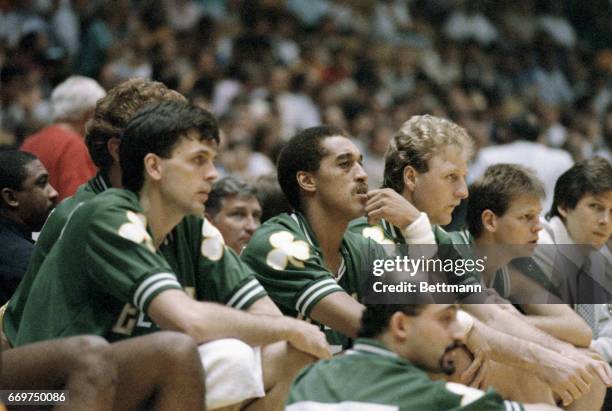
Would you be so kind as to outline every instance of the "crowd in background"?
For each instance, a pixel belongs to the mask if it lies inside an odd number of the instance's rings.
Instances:
[[[428,113],[452,120],[465,127],[481,147],[504,143],[511,139],[511,120],[527,115],[534,119],[539,142],[567,150],[576,161],[597,154],[611,158],[612,128],[612,2],[605,0],[560,2],[552,0],[489,1],[485,0],[358,0],[268,0],[250,1],[228,0],[25,0],[16,2],[0,1],[0,145],[18,148],[24,139],[52,121],[49,99],[50,91],[71,73],[95,78],[107,90],[132,76],[161,81],[206,108],[218,118],[225,137],[220,164],[224,173],[249,178],[270,173],[282,142],[301,129],[323,123],[344,127],[362,144],[371,189],[381,184],[385,150],[393,131],[414,114]]]

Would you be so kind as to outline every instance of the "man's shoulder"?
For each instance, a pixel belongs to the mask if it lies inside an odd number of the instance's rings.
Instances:
[[[73,211],[69,217],[71,225],[79,225],[88,226],[90,222],[97,222],[110,223],[114,220],[113,216],[123,216],[127,213],[132,213],[138,215],[141,220],[144,220],[143,211],[136,194],[128,190],[112,188],[93,197],[87,201],[78,202],[74,207]]]
[[[260,226],[255,232],[246,247],[245,251],[254,247],[260,247],[270,243],[271,237],[278,237],[282,239],[287,238],[305,240],[306,238],[298,223],[291,215],[284,213],[270,219]]]

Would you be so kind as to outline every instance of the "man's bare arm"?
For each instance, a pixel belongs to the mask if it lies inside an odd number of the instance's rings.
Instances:
[[[548,384],[554,392],[558,394],[566,405],[580,398],[589,391],[589,387],[595,374],[587,363],[580,363],[532,342],[521,339],[494,329],[475,319],[474,324],[467,336],[466,344],[475,357],[473,362],[463,374],[462,379],[478,386],[485,377],[488,361],[492,360],[532,372]]]
[[[524,340],[532,342],[559,353],[564,353],[575,348],[571,344],[561,341],[530,324],[523,318],[513,314],[508,310],[503,309],[495,304],[464,304],[462,308],[486,324],[490,327],[502,332]]]
[[[591,342],[592,336],[592,331],[586,323],[570,306],[561,304],[525,304],[521,306],[527,315],[523,317],[529,324],[545,332],[558,339],[569,343],[575,346],[588,348]]]
[[[155,297],[148,307],[148,315],[163,329],[180,331],[189,335],[199,343],[225,338],[237,338],[252,346],[266,345],[279,341],[285,340],[298,349],[319,358],[329,358],[332,354],[323,334],[317,327],[305,322],[282,316],[276,317],[266,316],[266,318],[213,303],[195,301],[182,291],[176,290],[165,290]]]
[[[252,314],[257,315],[282,316],[283,314],[273,301],[272,301],[268,295],[264,297],[259,299],[252,304],[246,311]]]
[[[326,296],[317,303],[310,312],[310,317],[316,321],[351,338],[356,338],[360,325],[362,313],[365,307],[347,294],[343,292],[336,292]]]

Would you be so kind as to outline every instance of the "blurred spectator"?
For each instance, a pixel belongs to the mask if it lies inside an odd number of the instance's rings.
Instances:
[[[227,245],[239,254],[250,239],[255,230],[261,225],[262,208],[258,200],[255,188],[249,184],[232,177],[225,177],[215,183],[206,203],[206,216],[220,231]]]
[[[588,156],[587,138],[595,151],[603,149],[601,142],[585,135],[587,130],[603,129],[603,115],[612,101],[612,5],[609,1],[569,2],[522,0],[501,3],[484,0],[391,0],[377,1],[325,0],[300,1],[188,0],[43,0],[20,2],[0,2],[0,127],[19,142],[51,122],[49,97],[55,85],[73,73],[88,73],[107,89],[130,77],[139,77],[160,81],[225,119],[223,129],[230,151],[227,170],[249,178],[252,166],[264,172],[270,169],[276,141],[317,123],[333,124],[351,131],[366,147],[378,124],[388,124],[395,128],[413,115],[428,113],[464,124],[481,146],[503,142],[508,121],[529,108],[541,118],[544,144],[572,151],[573,155]]]
[[[545,13],[538,18],[538,24],[542,30],[548,33],[557,44],[567,48],[570,48],[574,46],[576,42],[576,35],[574,30],[570,23],[563,14],[563,3],[554,0],[550,0],[546,2],[547,4],[547,9]]]
[[[602,134],[603,132],[603,139],[602,144],[600,148],[596,154],[605,158],[612,163],[612,105],[610,105],[604,116]]]
[[[473,40],[484,46],[488,46],[497,40],[498,36],[498,31],[482,10],[484,3],[482,0],[472,0],[461,2],[459,6],[450,15],[444,26],[444,31],[447,36],[456,41],[464,41]]]
[[[92,118],[96,103],[100,98],[104,97],[106,93],[96,81],[85,77],[75,76],[69,78],[54,89],[51,99],[54,123],[26,139],[22,146],[23,150],[31,152],[37,156],[49,171],[51,184],[58,190],[60,200],[72,195],[80,185],[87,181],[95,175],[96,169],[89,155],[84,139],[86,123]]]
[[[49,183],[49,176],[43,164],[32,154],[20,151],[11,150],[0,152],[0,241],[3,245],[0,249],[0,305],[4,305],[14,292],[26,271],[29,260],[34,248],[32,233],[40,231],[49,213],[57,200],[57,193]]]
[[[528,113],[510,122],[508,129],[510,143],[486,147],[480,150],[474,162],[470,168],[470,182],[482,176],[487,167],[494,164],[503,163],[519,164],[533,169],[540,180],[544,183],[546,195],[543,210],[548,210],[551,204],[555,184],[559,176],[574,164],[571,156],[564,150],[549,147],[537,142],[541,129],[537,119],[534,114]]]
[[[390,125],[384,124],[379,125],[371,132],[369,140],[365,146],[361,151],[363,155],[363,167],[368,175],[368,185],[370,189],[377,189],[382,187],[385,161],[384,157],[388,146],[395,129],[393,129]]]

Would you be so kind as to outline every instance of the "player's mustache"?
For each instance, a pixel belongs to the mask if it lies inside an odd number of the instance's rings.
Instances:
[[[455,371],[455,366],[451,353],[455,350],[466,346],[459,340],[453,340],[446,348],[439,361],[440,368],[444,373],[448,375],[452,375]]]
[[[367,184],[358,184],[354,191],[357,194],[367,194],[368,190],[368,188]]]

